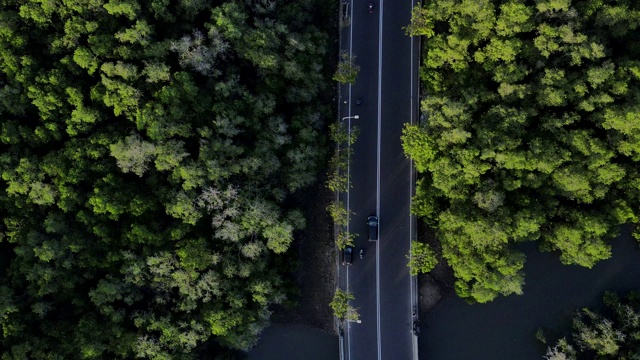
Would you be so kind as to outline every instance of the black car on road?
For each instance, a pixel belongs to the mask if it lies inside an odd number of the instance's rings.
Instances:
[[[343,265],[347,265],[347,266],[352,264],[353,254],[353,247],[351,246],[347,246],[343,249],[342,260]]]
[[[369,230],[369,241],[374,241],[378,240],[378,220],[377,216],[369,216],[367,219],[367,223]]]

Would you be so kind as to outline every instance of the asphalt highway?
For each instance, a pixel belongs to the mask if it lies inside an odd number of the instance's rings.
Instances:
[[[341,267],[341,282],[356,298],[350,303],[357,308],[360,314],[361,323],[347,323],[344,340],[343,357],[350,360],[367,359],[417,359],[417,346],[412,330],[414,305],[416,300],[414,279],[410,277],[407,265],[410,241],[415,235],[409,210],[414,180],[410,161],[404,155],[400,140],[404,123],[414,121],[417,108],[417,40],[406,36],[402,27],[409,23],[413,1],[374,1],[375,10],[372,15],[367,11],[369,0],[356,0],[350,3],[351,25],[342,29],[343,48],[355,55],[360,71],[355,84],[342,90],[341,117],[358,115],[359,119],[346,119],[351,125],[359,127],[359,135],[354,146],[349,168],[352,184],[347,201],[353,214],[350,219],[349,231],[358,234],[356,238],[353,265]],[[371,214],[379,217],[379,241],[369,243],[366,220]],[[358,258],[360,249],[364,250],[363,259]],[[356,105],[356,99],[361,99],[360,107]]]

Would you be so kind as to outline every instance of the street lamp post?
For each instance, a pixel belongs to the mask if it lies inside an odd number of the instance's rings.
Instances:
[[[351,119],[359,119],[359,115],[352,115],[354,116],[349,116],[343,117],[341,121],[343,121],[347,119],[349,120],[348,123],[348,137],[349,135],[348,141],[348,145],[349,147],[351,143],[350,138],[350,131],[351,127],[350,125]]]
[[[349,120],[348,123],[348,133],[349,137],[348,142],[349,140],[349,147],[351,143],[350,138],[350,132],[351,126],[350,125],[351,119],[359,119],[359,115],[354,115],[352,116],[347,116],[342,118],[342,122],[343,121],[347,119]]]
[[[343,122],[345,119],[349,119],[351,118],[355,119],[359,119],[359,115],[355,115],[351,116],[343,117],[342,120]]]
[[[351,127],[350,125],[351,119],[359,119],[359,115],[355,115],[351,116],[343,117],[342,120],[343,121],[346,119],[348,119],[348,145],[350,148],[351,143],[350,136],[351,131]]]

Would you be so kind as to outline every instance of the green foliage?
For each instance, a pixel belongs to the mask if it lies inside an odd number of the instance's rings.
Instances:
[[[420,123],[404,126],[403,141],[404,152],[413,160],[420,175],[412,210],[434,227],[443,246],[443,256],[454,269],[458,294],[472,301],[489,301],[497,296],[522,292],[524,256],[513,250],[515,243],[538,240],[542,250],[557,252],[562,263],[591,267],[611,254],[607,240],[616,235],[619,224],[637,221],[640,196],[638,165],[640,149],[637,101],[640,96],[637,36],[639,5],[631,2],[454,0],[450,1],[428,1],[414,9],[412,23],[406,29],[409,35],[426,36],[421,73],[425,88],[421,109],[426,116]]]
[[[412,241],[411,246],[410,255],[406,255],[409,260],[408,265],[410,269],[410,273],[412,276],[416,276],[421,273],[428,273],[437,265],[438,261],[436,257],[435,253],[428,244],[416,241]]]
[[[548,348],[545,358],[550,360],[561,359],[574,359],[592,357],[596,354],[597,359],[634,359],[640,355],[637,345],[637,334],[640,329],[640,295],[636,292],[631,292],[621,299],[614,293],[606,292],[604,296],[605,309],[600,314],[585,308],[577,311],[573,321],[573,332],[571,338],[562,338],[555,345]]]
[[[424,7],[418,2],[416,6],[412,10],[411,22],[408,26],[404,28],[407,35],[412,36],[421,36],[432,37],[434,34],[433,27],[433,23],[429,22],[433,19],[428,15],[428,10]]]
[[[349,216],[349,212],[346,207],[344,203],[340,201],[336,201],[329,204],[327,208],[327,211],[330,215],[333,221],[336,226],[344,226],[348,225]]]
[[[349,305],[349,301],[355,299],[352,293],[344,291],[340,289],[336,289],[336,291],[332,300],[329,305],[332,309],[335,317],[341,320],[354,321],[359,320],[359,315],[356,309]]]
[[[337,67],[336,71],[333,76],[333,80],[337,81],[342,84],[354,84],[360,69],[360,67],[355,63],[356,57],[355,55],[350,55],[346,52],[342,51],[340,55],[340,60]]]
[[[219,57],[223,57],[229,48],[229,44],[224,39],[219,32],[212,30],[210,34],[209,44],[208,45],[204,35],[199,30],[194,30],[193,35],[189,36],[185,35],[178,41],[171,43],[171,50],[178,53],[180,60],[180,65],[185,68],[191,68],[201,74],[210,76],[219,75],[220,71],[215,67]]]
[[[84,47],[79,47],[74,51],[73,59],[77,65],[84,69],[88,69],[87,70],[89,74],[93,74],[97,69],[99,65],[97,57],[91,52],[91,50]]]
[[[358,127],[354,126],[350,129],[345,129],[345,121],[338,123],[334,123],[329,125],[331,141],[335,142],[336,147],[334,153],[329,162],[329,168],[327,186],[331,191],[338,192],[347,192],[351,186],[348,169],[350,158],[353,152],[351,147],[357,139],[359,132]]]
[[[421,127],[409,124],[405,124],[403,131],[402,145],[405,153],[410,158],[414,159],[414,163],[417,171],[422,172],[427,171],[428,167],[436,153],[432,150],[432,146],[428,133],[423,129]]]
[[[339,250],[341,250],[348,246],[354,246],[355,242],[355,238],[359,235],[354,233],[349,232],[344,229],[341,229],[338,233],[336,239],[336,246],[337,246]]]
[[[566,339],[562,338],[564,339],[560,339],[556,345],[552,347],[548,347],[545,355],[543,358],[547,360],[576,360],[576,351],[573,346],[568,343]]]
[[[125,173],[132,172],[141,177],[148,168],[148,164],[152,159],[155,154],[156,150],[154,145],[141,139],[139,135],[133,134],[126,137],[124,141],[120,141],[110,146],[111,155],[117,160],[118,167]]]
[[[620,343],[624,340],[625,335],[618,331],[614,330],[612,321],[604,319],[587,309],[583,309],[582,313],[574,321],[574,327],[577,331],[576,340],[581,347],[595,350],[600,355],[616,355],[620,348]],[[582,316],[586,317],[591,324],[590,326],[583,322]]]
[[[329,55],[328,17],[311,11],[319,4],[314,0],[296,2],[178,1],[95,0],[55,2],[6,0],[0,8],[0,162],[2,217],[1,233],[7,251],[2,261],[7,271],[0,273],[0,322],[3,332],[0,349],[3,359],[195,359],[207,342],[245,351],[255,344],[261,330],[268,325],[272,306],[282,303],[291,292],[290,265],[283,258],[305,221],[293,195],[313,183],[326,157],[324,130],[331,107],[322,100],[331,87],[330,70],[323,65]]]
[[[546,337],[542,328],[538,328],[536,331],[535,336],[537,340],[543,344],[546,344],[547,342]]]

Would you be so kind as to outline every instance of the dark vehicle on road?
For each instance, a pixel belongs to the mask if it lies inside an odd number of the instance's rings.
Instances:
[[[343,265],[347,265],[347,266],[352,264],[353,252],[353,247],[349,246],[346,246],[343,250],[342,258],[343,262],[342,260]]]
[[[378,240],[378,218],[375,216],[369,216],[367,220],[367,224],[369,229],[369,241],[374,241]]]

